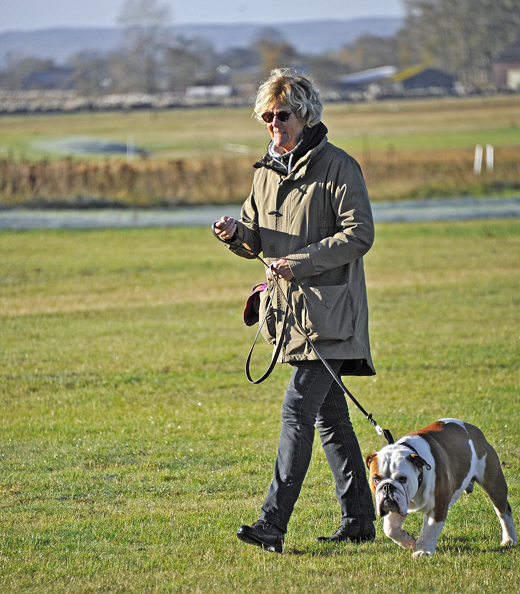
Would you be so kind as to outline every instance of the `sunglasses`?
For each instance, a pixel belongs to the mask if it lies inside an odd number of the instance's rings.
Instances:
[[[276,116],[281,122],[285,122],[289,119],[293,112],[282,111],[276,112],[278,113],[272,112],[266,112],[261,115],[262,120],[267,123],[272,123]]]

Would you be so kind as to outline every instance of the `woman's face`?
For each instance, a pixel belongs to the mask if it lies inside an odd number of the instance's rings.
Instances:
[[[272,122],[266,124],[276,151],[283,154],[294,149],[302,137],[306,122],[305,120],[301,119],[279,100],[268,110],[274,114],[274,118]],[[283,123],[276,114],[281,112],[291,113],[290,117]]]

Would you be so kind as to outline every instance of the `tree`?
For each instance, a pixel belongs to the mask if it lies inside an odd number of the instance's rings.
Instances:
[[[398,55],[398,43],[396,38],[384,38],[373,35],[366,34],[357,38],[354,44],[354,58],[357,69],[361,70],[397,64],[399,60]]]
[[[305,60],[306,70],[313,80],[318,86],[321,91],[335,87],[335,79],[340,76],[353,71],[351,64],[343,60],[343,50],[336,54],[332,53],[324,54],[313,54],[305,56]]]
[[[125,39],[128,50],[129,68],[127,74],[141,90],[151,93],[157,91],[157,75],[158,65],[166,47],[168,46],[169,38],[165,28],[171,18],[169,7],[165,5],[160,5],[157,0],[126,0],[117,21],[125,27]]]
[[[407,59],[411,62],[429,62],[454,74],[462,81],[471,82],[485,82],[490,79],[493,59],[508,45],[520,36],[520,0],[405,0],[407,15],[404,28],[400,35],[401,40],[408,51]]]
[[[292,45],[288,43],[282,35],[279,30],[267,27],[260,30],[257,36],[253,47],[260,53],[264,76],[267,76],[272,69],[283,67],[290,67],[296,65],[297,55],[296,51]]]
[[[180,36],[166,49],[165,56],[164,65],[167,72],[169,86],[174,89],[181,89],[194,84],[212,84],[212,79],[215,75],[215,69],[218,62],[213,48],[206,42],[202,39],[188,39]]]
[[[114,83],[113,79],[110,76],[108,69],[108,62],[107,58],[95,52],[84,51],[74,55],[69,59],[74,67],[74,72],[72,77],[79,94],[87,96],[92,95],[97,95],[110,89]]]

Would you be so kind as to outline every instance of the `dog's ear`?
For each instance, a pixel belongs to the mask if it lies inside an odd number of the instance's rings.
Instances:
[[[367,467],[370,471],[370,467],[372,463],[377,457],[377,453],[374,453],[367,456],[365,461]]]
[[[427,470],[431,470],[431,465],[429,464],[421,457],[417,454],[413,453],[406,458],[419,469],[426,468]]]

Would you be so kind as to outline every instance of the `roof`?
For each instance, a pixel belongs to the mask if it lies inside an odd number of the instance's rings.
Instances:
[[[417,67],[413,67],[401,72],[391,79],[394,81],[402,83],[404,87],[408,89],[432,87],[442,87],[451,88],[455,82],[455,77],[443,71],[433,68],[422,66]]]
[[[421,63],[420,65],[416,65],[408,68],[396,74],[392,77],[392,81],[401,82],[426,70],[430,67]]]
[[[384,66],[370,69],[350,74],[339,77],[336,79],[339,83],[349,85],[364,84],[393,77],[397,72],[397,68],[394,66]]]
[[[497,58],[494,62],[520,62],[520,38],[517,41],[507,48]]]

